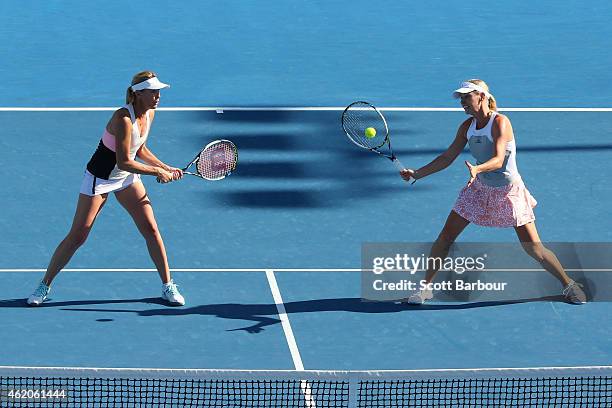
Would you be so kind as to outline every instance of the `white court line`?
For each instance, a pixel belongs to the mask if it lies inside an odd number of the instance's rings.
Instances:
[[[276,374],[293,374],[298,370],[266,369],[217,369],[171,368],[115,367],[64,366],[6,366],[0,365],[0,375],[4,374],[10,376],[10,370],[21,370],[30,376],[37,371],[52,371],[63,372],[96,371],[102,374],[108,373],[108,375],[133,372],[144,372],[166,374],[230,374]],[[604,370],[612,370],[612,365],[594,365],[592,366],[567,366],[513,367],[498,367],[448,368],[402,369],[383,369],[355,370],[302,370],[303,373],[340,375],[345,374],[381,374],[397,374],[459,373],[468,373],[528,372],[552,372],[564,370],[571,371]]]
[[[296,372],[297,371],[303,372],[304,368],[300,353],[291,326],[277,282],[275,278],[273,270],[266,270],[266,275],[276,306],[277,310],[290,351]],[[307,408],[316,408],[316,404],[312,394],[312,390],[307,380],[300,380],[300,387],[304,396]]]
[[[330,106],[312,106],[290,107],[266,106],[258,107],[229,106],[225,107],[161,107],[156,109],[159,111],[177,111],[181,112],[198,111],[213,111],[219,113],[226,111],[247,112],[274,112],[278,111],[282,112],[301,111],[343,111],[346,107]],[[0,107],[0,112],[90,112],[113,111],[120,107]],[[508,107],[506,108],[499,108],[499,112],[612,112],[612,107]],[[382,111],[393,112],[463,112],[463,108],[451,107],[379,107],[378,109]]]
[[[304,371],[304,367],[294,335],[288,318],[284,304],[273,270],[266,270],[266,275],[277,309],[278,313],[292,357],[295,369],[298,371]]]

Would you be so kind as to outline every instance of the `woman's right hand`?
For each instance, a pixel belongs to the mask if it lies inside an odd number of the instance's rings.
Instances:
[[[401,177],[406,181],[409,181],[414,178],[415,171],[411,169],[406,168],[400,172]]]
[[[174,180],[174,176],[173,172],[170,172],[165,170],[161,168],[157,168],[157,182],[162,183],[168,183]]]

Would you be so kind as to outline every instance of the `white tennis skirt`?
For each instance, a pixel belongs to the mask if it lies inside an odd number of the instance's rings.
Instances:
[[[86,170],[84,176],[79,193],[91,196],[100,195],[123,190],[134,183],[141,182],[140,174],[130,173],[130,175],[124,178],[115,180],[107,180],[96,177]]]

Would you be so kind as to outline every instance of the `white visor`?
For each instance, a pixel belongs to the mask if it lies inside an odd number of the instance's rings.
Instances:
[[[489,92],[488,92],[483,88],[471,82],[462,82],[459,89],[456,89],[453,93],[453,97],[456,98],[460,98],[462,94],[466,94],[475,91],[477,91],[485,94],[486,98],[491,96]]]
[[[131,86],[132,91],[138,91],[142,90],[147,89],[157,90],[170,87],[170,85],[160,82],[157,77],[153,77],[144,81]]]

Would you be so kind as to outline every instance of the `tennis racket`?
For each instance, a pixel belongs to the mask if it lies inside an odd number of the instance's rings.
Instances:
[[[213,181],[220,180],[231,174],[236,168],[238,160],[238,151],[234,143],[228,140],[215,140],[206,145],[187,166],[182,169],[183,174],[193,175],[204,179]],[[188,171],[191,166],[195,166],[193,171]]]
[[[344,132],[353,143],[360,147],[376,153],[383,157],[388,158],[396,167],[398,171],[402,171],[406,169],[393,152],[390,139],[388,126],[386,120],[380,111],[370,103],[362,101],[358,101],[350,104],[343,112],[341,121]],[[375,135],[368,137],[365,132],[371,128],[375,129]]]

